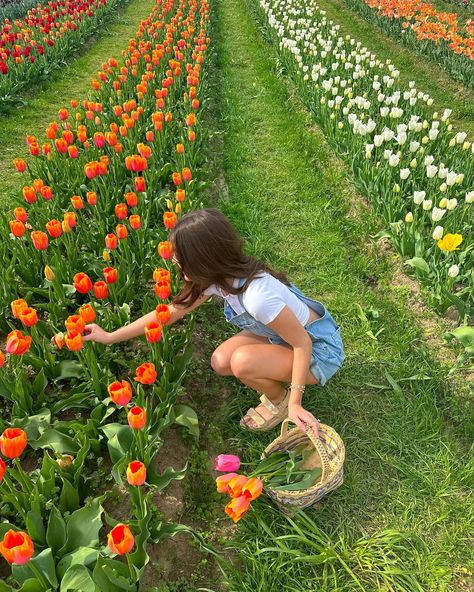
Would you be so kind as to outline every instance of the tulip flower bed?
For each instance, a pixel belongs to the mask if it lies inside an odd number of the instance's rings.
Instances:
[[[429,59],[443,66],[452,76],[470,88],[474,88],[474,22],[471,18],[463,22],[461,17],[455,12],[442,12],[438,10],[431,4],[418,0],[405,1],[377,0],[346,0],[351,9],[355,10],[364,18],[377,24],[382,30]]]
[[[83,45],[86,39],[98,31],[124,1],[122,0],[63,0],[59,2],[52,1],[30,8],[22,20],[12,20],[14,16],[8,17],[1,23],[2,33],[0,39],[0,107],[15,100],[18,92],[32,82],[47,75],[54,69],[63,64],[66,58]]]
[[[471,318],[474,308],[474,246],[472,233],[474,192],[474,146],[461,131],[456,132],[449,121],[450,110],[430,115],[431,97],[417,90],[415,80],[405,89],[397,81],[399,73],[392,64],[382,62],[354,39],[341,37],[338,32],[339,27],[327,19],[315,2],[307,3],[298,0],[264,1],[260,4],[265,25],[280,53],[280,57],[332,146],[350,162],[359,189],[365,193],[386,224],[387,230],[380,236],[388,236],[425,287],[428,300],[441,314],[454,305],[461,319]]]
[[[199,185],[194,177],[200,166],[200,101],[206,91],[205,59],[208,42],[209,6],[205,0],[157,0],[150,15],[124,49],[122,62],[109,58],[93,81],[90,97],[58,111],[58,121],[48,124],[45,138],[26,137],[32,159],[14,161],[24,185],[13,211],[1,214],[0,223],[6,238],[0,245],[2,262],[1,330],[6,336],[0,356],[0,393],[6,410],[0,423],[0,504],[3,520],[0,524],[0,553],[12,566],[12,586],[2,583],[1,590],[72,590],[97,591],[136,590],[149,559],[146,546],[181,531],[190,531],[201,544],[201,537],[183,525],[161,522],[155,515],[156,493],[185,474],[185,468],[162,467],[158,455],[168,427],[177,423],[196,436],[198,418],[190,407],[176,403],[191,354],[191,324],[169,331],[168,301],[176,285],[176,271],[170,263],[171,245],[165,238],[183,209],[192,207]],[[82,341],[85,324],[96,321],[109,331],[126,323],[131,315],[157,308],[153,319],[146,327],[147,348],[129,352]],[[103,455],[102,448],[107,448],[112,478],[129,493],[131,512],[126,524],[104,511],[107,494],[94,491],[89,462]],[[28,471],[20,457],[29,451],[34,468]]]

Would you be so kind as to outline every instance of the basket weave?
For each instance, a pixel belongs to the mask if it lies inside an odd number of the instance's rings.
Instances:
[[[315,437],[310,427],[306,433],[296,427],[290,430],[288,429],[289,420],[287,419],[282,423],[281,434],[265,450],[261,458],[263,458],[274,452],[283,452],[295,449],[299,444],[306,443],[314,448],[314,453],[305,461],[304,468],[310,469],[321,466],[322,471],[316,482],[308,489],[293,491],[277,491],[266,485],[265,490],[270,498],[283,509],[290,507],[306,508],[316,503],[331,491],[343,484],[343,465],[345,457],[345,449],[343,441],[334,429],[322,423],[319,427],[319,440]]]

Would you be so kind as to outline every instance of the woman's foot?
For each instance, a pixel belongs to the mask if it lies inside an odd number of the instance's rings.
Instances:
[[[255,431],[265,431],[271,429],[283,421],[288,415],[288,402],[290,393],[289,389],[285,389],[281,397],[276,400],[271,400],[265,395],[260,396],[261,404],[254,408],[250,408],[240,422],[241,427]]]

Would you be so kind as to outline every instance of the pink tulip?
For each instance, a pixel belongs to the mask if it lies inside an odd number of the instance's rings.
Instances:
[[[239,470],[240,466],[240,457],[233,455],[226,455],[220,454],[222,455],[217,456],[214,462],[214,468],[221,472],[233,472]]]

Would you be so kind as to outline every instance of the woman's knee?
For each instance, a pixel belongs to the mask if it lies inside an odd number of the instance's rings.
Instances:
[[[220,352],[218,347],[213,353],[210,361],[212,369],[218,374],[223,376],[227,376],[233,373],[232,372],[230,366],[230,361],[228,355],[221,351]]]
[[[234,376],[238,378],[250,378],[251,376],[255,361],[248,351],[247,353],[245,346],[235,350],[230,360],[230,365],[231,371]]]

